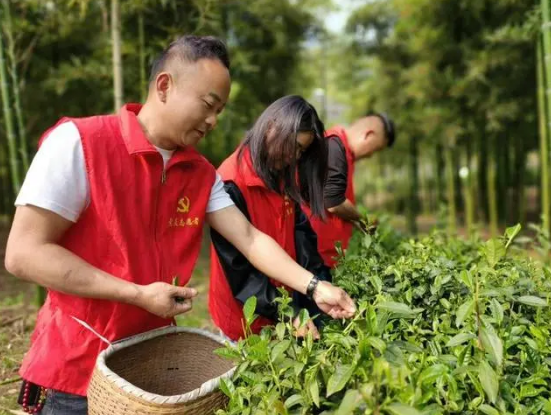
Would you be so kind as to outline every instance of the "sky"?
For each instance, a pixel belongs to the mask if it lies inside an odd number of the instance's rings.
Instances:
[[[327,29],[334,33],[341,33],[346,23],[347,19],[351,12],[353,10],[365,2],[365,0],[334,0],[334,4],[338,6],[338,10],[328,13],[327,17],[325,20],[325,25]]]

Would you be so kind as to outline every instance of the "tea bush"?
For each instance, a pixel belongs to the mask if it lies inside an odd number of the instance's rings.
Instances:
[[[484,242],[477,238],[465,240],[438,232],[419,239],[404,239],[384,222],[374,235],[357,236],[334,274],[335,283],[348,291],[357,301],[358,311],[353,319],[345,321],[326,321],[321,340],[294,338],[288,296],[279,298],[281,322],[241,341],[235,346],[219,350],[220,354],[236,360],[239,366],[233,382],[223,382],[222,389],[230,398],[229,407],[218,414],[389,414],[394,415],[435,414],[534,414],[551,413],[551,354],[549,297],[551,293],[551,273],[548,267],[528,257],[513,241],[521,227],[508,228],[504,236]],[[245,314],[249,324],[254,318],[255,299],[251,299],[245,306]],[[300,318],[305,321],[310,317],[303,311]]]

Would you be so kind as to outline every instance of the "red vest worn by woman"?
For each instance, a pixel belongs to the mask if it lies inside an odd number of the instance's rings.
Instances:
[[[235,183],[245,199],[252,224],[258,229],[271,237],[295,260],[296,257],[294,233],[295,229],[295,210],[293,201],[267,188],[263,181],[254,170],[248,150],[245,151],[242,159],[238,160],[239,148],[219,167],[218,171],[224,182],[231,181]],[[220,263],[215,249],[211,245],[211,278],[209,294],[209,309],[214,322],[229,338],[236,340],[243,337],[244,319],[242,310],[243,304],[234,298],[223,269]],[[261,327],[275,323],[265,317],[257,317],[251,328],[254,333],[260,332]],[[279,285],[276,281],[270,280],[273,285]]]

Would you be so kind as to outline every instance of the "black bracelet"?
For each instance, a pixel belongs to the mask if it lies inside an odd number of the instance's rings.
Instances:
[[[307,287],[306,292],[306,296],[311,300],[313,300],[313,296],[319,282],[319,281],[318,277],[314,275],[310,281]]]

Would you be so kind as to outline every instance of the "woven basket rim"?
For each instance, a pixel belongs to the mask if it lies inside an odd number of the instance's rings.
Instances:
[[[109,347],[100,353],[96,362],[96,367],[102,375],[121,389],[126,392],[142,399],[148,402],[158,404],[177,404],[192,401],[202,397],[216,390],[219,386],[221,379],[227,379],[232,377],[236,369],[236,366],[219,376],[204,383],[198,388],[184,394],[169,396],[158,395],[144,390],[132,384],[118,375],[109,368],[106,363],[107,358],[118,351],[125,348],[139,343],[148,340],[168,334],[181,333],[188,333],[201,335],[209,338],[223,345],[234,344],[223,337],[202,329],[187,327],[169,326],[156,329],[127,338],[111,344]]]

